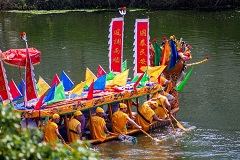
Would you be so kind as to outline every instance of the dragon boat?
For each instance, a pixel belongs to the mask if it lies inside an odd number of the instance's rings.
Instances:
[[[102,70],[98,73],[100,74],[97,78],[93,73],[86,70],[86,75],[84,85],[88,84],[88,89],[82,89],[77,94],[73,94],[76,87],[68,92],[64,92],[64,87],[61,88],[64,94],[62,99],[55,101],[46,102],[46,98],[50,91],[46,92],[40,96],[36,90],[36,84],[34,84],[33,69],[32,63],[27,51],[25,69],[26,69],[25,78],[26,82],[24,104],[21,108],[18,104],[15,104],[15,111],[21,113],[21,118],[25,118],[27,127],[29,118],[34,118],[39,127],[44,126],[43,118],[51,116],[56,113],[62,117],[66,130],[66,142],[70,140],[68,122],[71,115],[76,111],[82,111],[86,119],[90,121],[90,125],[88,138],[89,142],[93,144],[103,142],[93,136],[93,128],[91,123],[91,119],[97,106],[103,107],[108,113],[110,123],[115,109],[114,104],[121,102],[127,104],[127,113],[132,120],[134,117],[133,113],[140,107],[142,102],[150,99],[150,97],[161,89],[162,85],[159,80],[160,74],[171,81],[171,85],[168,85],[166,91],[175,97],[172,107],[178,112],[179,108],[178,99],[178,91],[182,89],[192,70],[186,75],[186,67],[200,64],[208,60],[208,57],[199,62],[189,64],[188,61],[192,58],[190,50],[191,46],[182,41],[182,39],[177,40],[175,36],[170,36],[170,40],[164,37],[162,43],[161,47],[155,39],[150,43],[149,28],[149,19],[136,19],[134,34],[134,70],[134,78],[129,79],[128,75],[129,71],[124,65],[123,58],[123,37],[124,17],[118,18],[113,18],[110,24],[109,42],[109,74]],[[3,103],[12,101],[3,65],[1,59],[1,77],[4,81],[1,85],[3,89],[0,93]],[[129,125],[127,136],[141,131],[136,129]],[[161,127],[160,122],[153,122],[149,128],[157,128]],[[111,135],[106,137],[106,141],[118,138],[118,136]],[[26,34],[22,34],[22,38],[26,43],[26,50],[28,49]],[[121,8],[119,12],[124,16],[126,13],[124,8]],[[105,77],[111,73],[115,75],[111,78]],[[93,86],[101,84],[101,87],[97,89]],[[104,75],[103,81],[97,81]],[[112,129],[112,122],[110,126]]]

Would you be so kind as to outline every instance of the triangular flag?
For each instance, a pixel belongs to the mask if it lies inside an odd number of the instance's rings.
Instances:
[[[153,45],[155,53],[154,58],[154,66],[159,66],[160,65],[160,61],[161,55],[162,50],[158,44],[157,41],[154,41]]]
[[[182,91],[182,90],[190,76],[194,68],[193,66],[190,71],[188,73],[185,78],[180,84],[177,88],[174,89],[178,91]]]
[[[54,84],[53,88],[52,86],[48,93],[46,97],[44,98],[44,102],[43,103],[50,101],[53,99],[54,99],[54,95],[56,87],[56,84]]]
[[[106,74],[103,75],[97,79],[94,83],[94,90],[104,90],[106,85]]]
[[[37,83],[38,91],[37,90],[38,96],[39,97],[41,97],[49,88],[50,90],[50,87],[44,79],[40,76],[39,75],[39,79]]]
[[[138,79],[135,84],[134,83],[133,89],[136,90],[136,88],[139,83],[143,77],[145,73],[146,72],[142,73],[142,74]]]
[[[142,71],[146,71],[147,69],[148,74],[150,77],[150,81],[154,82],[158,80],[157,79],[162,72],[165,68],[167,66],[158,66],[152,67],[148,66],[144,66],[140,68]]]
[[[55,86],[53,85],[56,84],[56,87],[60,82],[60,80],[57,74],[56,73],[52,81],[51,86],[51,87]]]
[[[131,82],[137,82],[137,81],[139,77],[137,74],[132,80]]]
[[[33,110],[40,110],[43,103],[44,98],[46,94],[46,91],[40,98],[36,104]]]
[[[68,91],[71,90],[72,86],[73,88],[74,83],[73,82],[63,70],[62,72],[60,81],[61,79],[62,82],[64,87],[64,91]]]
[[[24,80],[22,79],[19,85],[18,84],[18,88],[22,95],[24,96],[25,84]]]
[[[112,80],[113,80],[113,78],[117,75],[111,71],[109,71],[111,72],[107,74],[107,81]]]
[[[80,95],[81,94],[86,83],[85,81],[80,83],[74,88],[74,89],[70,91],[69,95],[72,96],[70,95],[74,94]]]
[[[126,70],[127,68],[127,62],[126,59],[123,63],[122,61],[122,72]]]
[[[106,72],[101,66],[102,65],[98,65],[98,68],[97,77],[99,77],[107,73]]]
[[[127,69],[127,70],[116,75],[113,79],[112,84],[120,86],[126,86],[127,81],[129,72],[129,69]]]
[[[10,92],[12,96],[13,100],[14,101],[18,99],[20,98],[18,97],[22,97],[22,95],[15,83],[13,79],[12,79],[9,84]]]
[[[94,87],[94,83],[93,81],[91,85],[90,85],[87,97],[88,101],[89,100],[93,99],[93,93]]]
[[[61,81],[56,88],[54,94],[54,98],[50,101],[46,103],[49,104],[63,100],[67,99],[66,98],[64,91],[63,83]]]
[[[89,68],[86,68],[86,73],[85,77],[86,85],[89,86],[92,82],[96,80],[97,78],[91,71]]]

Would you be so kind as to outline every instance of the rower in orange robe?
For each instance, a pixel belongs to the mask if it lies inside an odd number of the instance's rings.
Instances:
[[[154,111],[158,106],[158,103],[154,101],[147,101],[143,103],[141,107],[138,108],[138,112],[136,113],[138,113],[136,117],[136,123],[141,126],[144,131],[147,131],[148,130],[150,125],[153,121],[153,120],[161,122],[169,122],[172,120],[170,119],[162,119],[158,118]]]
[[[82,112],[80,111],[76,111],[71,118],[69,122],[69,130],[70,140],[69,140],[72,144],[72,142],[76,142],[78,139],[81,140],[81,125],[80,121],[82,117]]]
[[[107,126],[106,128],[106,123],[103,117],[104,111],[101,107],[97,107],[96,110],[96,115],[91,117],[92,129],[94,130],[92,131],[95,138],[95,139],[99,139],[102,143],[106,138],[108,133],[109,134],[113,134],[114,136],[114,133],[108,131]],[[88,127],[90,125],[88,121],[87,126]]]
[[[53,114],[52,118],[48,121],[44,127],[43,131],[44,137],[44,141],[48,142],[54,146],[56,146],[57,139],[59,138],[62,142],[63,143],[65,143],[64,139],[62,137],[59,132],[57,122],[58,124],[60,120],[60,116],[57,114]]]
[[[127,105],[123,103],[119,103],[119,107],[118,111],[115,112],[112,117],[113,125],[113,129],[114,133],[125,134],[127,133],[127,129],[126,125],[128,122],[136,127],[136,128],[141,129],[142,127],[137,124],[130,118],[129,117],[126,113],[127,109]]]

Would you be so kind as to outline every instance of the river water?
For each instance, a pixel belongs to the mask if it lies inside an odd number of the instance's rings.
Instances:
[[[101,154],[101,159],[195,159],[240,159],[240,127],[239,123],[240,103],[239,96],[240,76],[239,72],[240,62],[240,11],[210,12],[182,11],[158,11],[150,12],[143,11],[139,12],[128,12],[125,17],[124,40],[124,61],[126,58],[130,71],[130,78],[133,74],[133,57],[133,34],[135,19],[140,18],[150,18],[150,35],[151,39],[157,38],[160,42],[163,36],[169,36],[174,34],[177,38],[181,37],[192,46],[192,54],[193,58],[189,63],[200,61],[209,55],[210,60],[200,65],[195,66],[194,70],[185,87],[179,94],[180,109],[176,118],[187,128],[191,128],[190,132],[177,131],[176,134],[172,132],[171,128],[151,131],[149,134],[163,140],[158,143],[152,141],[143,134],[136,135],[139,142],[135,145],[117,141],[113,141],[93,146],[93,149]],[[73,81],[77,84],[84,79],[86,66],[96,74],[98,63],[108,72],[108,42],[109,26],[111,19],[119,16],[117,11],[115,12],[96,13],[76,12],[45,14],[11,13],[0,12],[0,50],[5,51],[11,48],[24,48],[26,44],[18,37],[22,31],[27,32],[29,47],[34,47],[42,52],[41,64],[34,66],[35,78],[41,75],[49,84],[56,73],[60,76],[63,69]],[[9,81],[12,77],[18,85],[21,75],[17,67],[5,65]]]

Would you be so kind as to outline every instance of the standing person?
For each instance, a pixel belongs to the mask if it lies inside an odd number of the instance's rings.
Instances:
[[[129,117],[126,113],[127,109],[127,105],[123,103],[119,103],[119,110],[113,114],[112,118],[113,124],[113,129],[114,133],[122,134],[126,134],[127,132],[127,128],[126,126],[127,122],[128,122],[136,127],[136,128],[141,129],[142,127],[137,124],[130,118]]]
[[[62,137],[59,132],[57,122],[58,124],[60,120],[60,116],[57,114],[53,114],[53,115],[49,121],[48,121],[44,127],[43,131],[44,137],[44,141],[48,142],[52,144],[54,146],[56,145],[57,139],[58,138],[63,142],[61,143],[65,143],[64,139]]]
[[[81,140],[82,139],[81,134],[82,133],[81,130],[81,123],[80,123],[82,116],[82,112],[80,111],[76,111],[71,118],[69,122],[69,131],[70,139],[69,141],[70,143],[75,142],[79,139]]]
[[[97,139],[99,139],[102,143],[106,138],[108,133],[109,134],[115,134],[113,133],[108,131],[107,126],[106,128],[106,123],[103,117],[104,113],[104,111],[101,107],[97,107],[95,113],[97,114],[91,117],[91,122],[92,128],[91,132],[93,132],[93,136]],[[89,120],[86,126],[86,127],[90,127],[90,122]]]
[[[158,106],[157,102],[153,101],[147,101],[145,102],[144,102],[140,108],[138,108],[136,119],[136,123],[141,126],[142,126],[143,130],[146,131],[148,130],[150,125],[153,121],[154,120],[160,122],[171,122],[171,119],[162,119],[158,118],[154,111]]]

